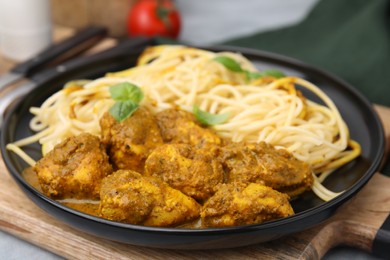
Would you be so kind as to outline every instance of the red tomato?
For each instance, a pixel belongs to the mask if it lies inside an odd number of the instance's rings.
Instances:
[[[129,36],[164,36],[173,38],[177,38],[179,34],[181,22],[179,13],[171,0],[139,0],[133,7],[129,12],[128,16],[127,27]]]

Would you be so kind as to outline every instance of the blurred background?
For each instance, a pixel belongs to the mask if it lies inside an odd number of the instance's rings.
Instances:
[[[238,37],[265,30],[269,30],[278,28],[296,23],[303,19],[307,13],[318,0],[293,0],[289,1],[277,0],[270,1],[260,0],[244,0],[240,1],[230,0],[215,0],[211,1],[203,0],[192,1],[186,0],[173,0],[180,14],[182,27],[179,35],[178,40],[195,44],[204,44],[220,42],[234,37]],[[109,6],[105,0],[70,0],[66,1],[56,0],[51,0],[53,21],[55,24],[78,28],[82,28],[90,24],[103,25],[109,28],[111,36],[122,37],[127,35],[127,20],[130,10],[137,0],[118,0],[110,1]]]

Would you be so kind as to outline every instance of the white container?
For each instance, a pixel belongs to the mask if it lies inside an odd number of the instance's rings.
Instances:
[[[34,56],[45,48],[49,46],[52,40],[52,32],[50,8],[50,4],[49,0],[0,0],[0,51],[3,56],[18,61],[23,61]]]

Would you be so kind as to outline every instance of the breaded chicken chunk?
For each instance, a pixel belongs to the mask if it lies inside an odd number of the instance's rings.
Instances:
[[[37,175],[41,187],[45,195],[52,198],[61,199],[66,198],[89,199],[99,199],[101,180],[106,176],[112,173],[112,167],[109,163],[109,160],[104,148],[100,143],[99,138],[88,133],[84,133],[77,136],[68,138],[59,144],[55,146],[53,150],[46,154],[43,158],[39,160],[33,168]]]
[[[122,122],[117,122],[108,112],[104,114],[100,121],[100,123],[102,134],[102,141],[108,148],[110,158],[114,166],[118,169],[128,169],[143,173],[144,163],[148,155],[158,146],[163,143],[154,115],[150,111],[143,107],[140,107],[133,115]]]
[[[240,183],[232,183],[228,184],[222,184],[218,187],[218,191],[204,204],[201,213],[202,227],[226,227],[261,223],[265,221],[286,217],[294,214],[293,210],[290,204],[288,195],[279,192],[271,188],[258,183],[252,183],[248,184]]]
[[[156,178],[148,176],[143,176],[136,172],[129,170],[118,170],[103,180],[100,196],[101,197],[100,208],[100,213],[101,217],[111,220],[128,223],[150,226],[166,227],[177,226],[194,220],[199,218],[200,210],[200,205],[193,199],[185,195],[179,191],[168,186],[167,184]]]
[[[260,183],[287,194],[292,197],[298,195],[311,188],[313,181],[312,171],[308,164],[295,158],[291,153],[284,149],[275,149],[272,145],[262,142],[258,144],[232,143],[221,148],[220,159],[228,178],[228,182]]]
[[[213,144],[217,145],[222,144],[221,138],[210,129],[204,128],[198,124],[193,114],[183,110],[171,109],[167,109],[156,114],[157,123],[160,129],[162,137],[165,143],[175,143],[190,144],[196,146],[204,146],[208,144]]]
[[[223,182],[224,176],[222,166],[217,159],[213,149],[198,149],[191,145],[187,144],[166,144],[155,149],[149,156],[145,163],[145,174],[159,178],[170,185],[172,187],[179,190],[185,194],[192,197],[198,201],[203,201],[210,197],[214,192],[214,187],[218,184]]]

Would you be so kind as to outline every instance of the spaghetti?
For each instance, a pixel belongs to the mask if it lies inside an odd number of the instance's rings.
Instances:
[[[144,93],[145,97],[141,104],[156,112],[173,107],[179,107],[184,110],[191,111],[193,106],[198,106],[201,110],[214,114],[229,114],[228,120],[213,127],[217,134],[234,142],[259,142],[264,141],[277,147],[286,149],[299,159],[311,165],[315,177],[314,192],[324,200],[329,200],[338,195],[324,188],[321,183],[329,173],[360,155],[360,145],[349,138],[349,131],[333,101],[319,88],[306,80],[295,77],[285,77],[278,79],[271,77],[264,77],[252,80],[243,73],[233,71],[213,59],[218,56],[225,56],[235,60],[246,71],[257,72],[255,66],[240,54],[228,52],[218,53],[181,46],[157,46],[148,49],[140,56],[137,66],[121,72],[109,73],[104,77],[91,81],[76,81],[68,83],[64,88],[49,98],[39,107],[33,107],[29,110],[34,116],[30,124],[30,128],[38,133],[34,136],[8,145],[8,148],[26,158],[19,147],[37,141],[42,145],[42,153],[45,154],[66,137],[84,132],[100,135],[99,119],[113,104],[109,91],[109,87],[122,82],[130,82],[140,87]],[[297,86],[308,90],[317,96],[324,105],[308,100],[297,90]],[[29,164],[34,164],[33,160],[25,159]]]

